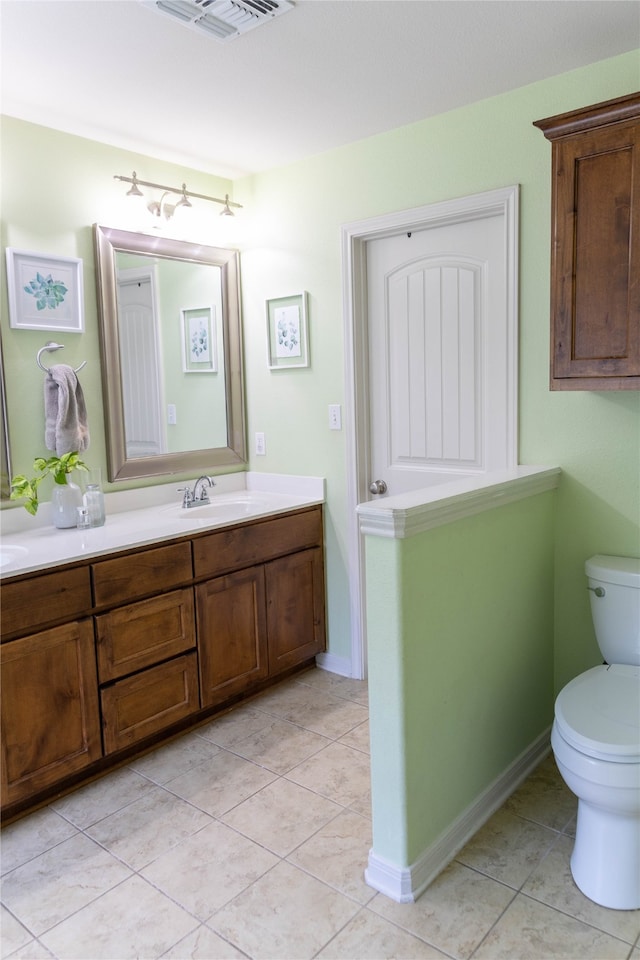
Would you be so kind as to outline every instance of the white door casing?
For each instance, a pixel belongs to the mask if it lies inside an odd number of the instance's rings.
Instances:
[[[348,458],[349,566],[351,624],[351,675],[366,677],[366,649],[363,545],[356,513],[357,504],[370,499],[369,486],[375,467],[392,469],[396,492],[426,486],[446,475],[480,473],[517,465],[517,310],[518,186],[514,186],[345,225],[342,230],[343,296],[345,322],[345,420]],[[445,354],[457,359],[445,372],[429,364],[436,353],[427,342],[435,338],[445,341]],[[390,397],[399,383],[403,392],[399,414],[391,409]],[[400,320],[390,320],[389,305],[400,306]],[[406,310],[407,292],[420,304],[414,310]],[[402,429],[387,431],[386,423],[395,416]],[[444,307],[424,310],[424,296]],[[411,366],[414,379],[413,398],[406,386]],[[392,329],[399,337],[388,351]],[[372,377],[384,386],[372,389]],[[370,320],[374,329],[370,344]]]

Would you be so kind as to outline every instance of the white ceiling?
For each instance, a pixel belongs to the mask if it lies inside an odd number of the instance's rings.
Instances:
[[[640,4],[635,0],[343,0],[295,0],[295,9],[233,40],[222,44],[144,8],[137,0],[0,0],[1,65],[1,110],[6,114],[230,178],[278,166],[640,47]]]

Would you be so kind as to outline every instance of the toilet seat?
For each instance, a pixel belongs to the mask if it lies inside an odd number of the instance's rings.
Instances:
[[[593,758],[622,763],[640,763],[640,666],[615,664],[594,667],[572,680],[557,697],[555,708],[555,717],[559,732],[566,742],[580,752]]]

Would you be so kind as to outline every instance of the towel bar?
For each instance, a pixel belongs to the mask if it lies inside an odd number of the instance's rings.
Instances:
[[[50,341],[38,351],[36,359],[37,365],[45,372],[49,373],[49,368],[45,367],[41,361],[41,356],[44,351],[53,351],[64,348],[64,345],[51,341]],[[74,369],[75,374],[78,372],[86,365],[87,361],[83,361],[79,366],[80,367]]]

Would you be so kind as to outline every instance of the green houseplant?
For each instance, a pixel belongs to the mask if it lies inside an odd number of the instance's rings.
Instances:
[[[24,475],[17,475],[12,478],[10,499],[23,499],[25,508],[30,514],[35,515],[39,507],[38,488],[43,479],[50,474],[53,478],[55,485],[63,487],[68,486],[74,487],[67,478],[73,470],[88,471],[87,467],[76,452],[68,452],[59,457],[53,456],[46,458],[39,457],[34,460],[34,470],[40,471],[38,475],[30,479]]]

